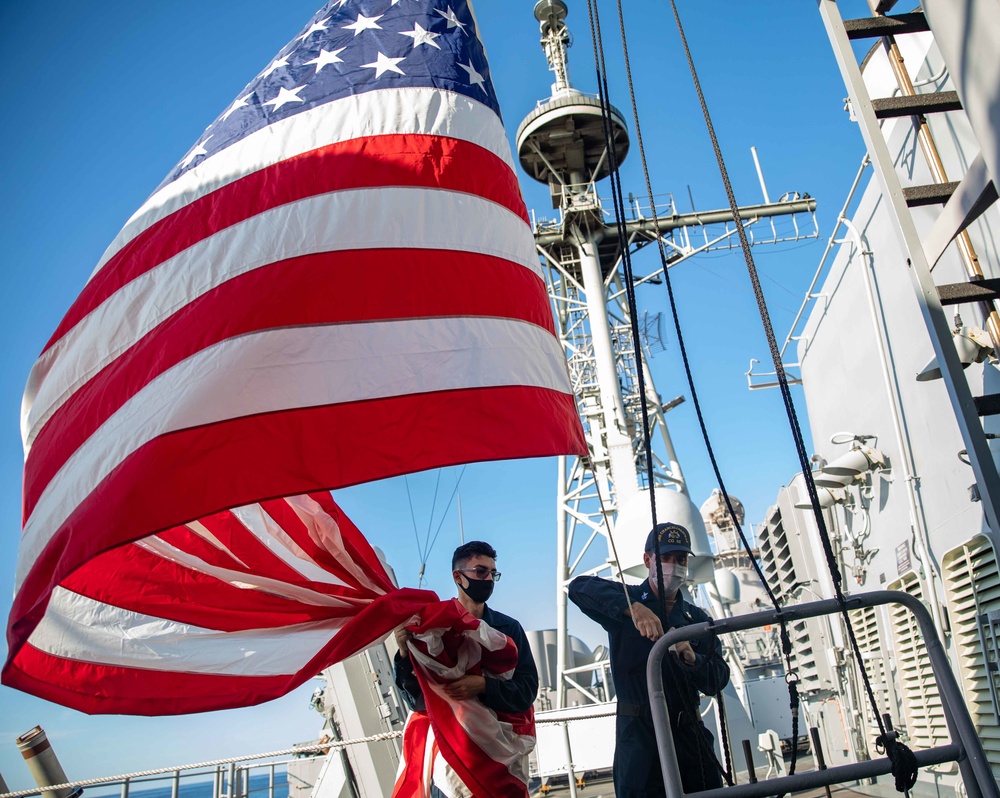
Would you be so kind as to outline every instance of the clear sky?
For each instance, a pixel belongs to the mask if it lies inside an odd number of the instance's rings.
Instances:
[[[170,0],[95,0],[75,3],[0,3],[0,49],[7,65],[0,187],[4,210],[0,228],[0,348],[0,611],[9,612],[20,523],[21,451],[18,422],[21,392],[32,363],[117,231],[207,126],[320,6],[320,0]],[[684,0],[680,7],[740,203],[763,201],[748,148],[756,144],[772,198],[792,189],[819,198],[820,242],[754,250],[779,337],[787,332],[864,151],[859,134],[843,109],[844,89],[814,3],[764,0],[710,4]],[[798,467],[777,392],[747,390],[744,373],[752,356],[767,363],[767,349],[742,259],[738,253],[704,255],[679,267],[673,275],[704,408],[729,491],[742,500],[754,525]],[[320,718],[307,707],[311,684],[263,707],[176,718],[91,717],[0,687],[0,771],[13,790],[33,786],[13,741],[17,734],[42,723],[71,778],[83,778],[280,748],[315,737]],[[460,486],[466,538],[486,538],[498,547],[503,578],[491,604],[520,618],[527,629],[554,627],[555,462],[538,460],[468,466]],[[688,186],[699,210],[725,207],[726,201],[666,0],[628,0],[626,13],[638,104],[655,193],[674,192],[681,210],[688,210]],[[427,563],[429,587],[449,596],[449,557],[459,538],[456,507],[442,515],[461,468],[410,476],[412,515],[403,478],[337,492],[334,497],[389,558],[402,584],[416,585],[419,544],[444,521]],[[476,9],[509,134],[551,87],[529,0],[477,0]],[[699,505],[715,486],[690,401],[667,416],[695,503]],[[657,389],[665,399],[687,393],[663,285],[640,289],[639,308],[664,312],[667,350],[651,362]],[[590,93],[596,88],[585,3],[572,0],[569,23],[576,37],[569,57],[574,86]],[[601,0],[614,102],[631,121],[613,5]],[[622,173],[625,191],[644,191],[635,147]],[[528,207],[552,216],[545,187],[524,183]],[[579,634],[592,646],[602,641],[596,627],[580,625]],[[640,273],[653,269],[652,248],[634,261]]]

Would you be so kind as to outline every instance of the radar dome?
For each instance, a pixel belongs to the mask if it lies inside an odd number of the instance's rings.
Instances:
[[[710,547],[705,526],[698,509],[686,494],[663,487],[656,487],[655,494],[657,522],[672,522],[684,526],[691,535],[693,556],[688,559],[688,580],[697,583],[711,581],[714,568],[714,557]],[[643,577],[648,573],[642,561],[646,539],[652,527],[652,519],[649,490],[641,490],[620,507],[614,531],[614,539],[620,561],[620,568],[626,576]]]

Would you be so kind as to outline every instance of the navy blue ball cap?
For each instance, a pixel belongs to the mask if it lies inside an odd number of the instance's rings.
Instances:
[[[661,554],[681,551],[692,555],[690,534],[686,528],[676,523],[662,523],[656,525],[648,535],[645,547],[646,552],[653,553],[656,549],[656,539],[659,538],[659,550]]]

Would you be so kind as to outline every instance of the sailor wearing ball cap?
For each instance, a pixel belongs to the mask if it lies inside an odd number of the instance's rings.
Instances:
[[[616,746],[614,764],[614,787],[617,798],[661,798],[664,792],[646,679],[646,663],[654,642],[667,630],[709,620],[708,614],[685,599],[679,589],[687,577],[688,558],[692,553],[690,531],[680,524],[669,522],[656,524],[647,537],[643,560],[649,576],[641,583],[623,588],[620,583],[591,576],[579,576],[569,584],[569,598],[589,617],[602,625],[609,635],[611,668],[617,695]],[[672,646],[672,663],[664,659],[664,684],[684,793],[723,786],[712,748],[713,737],[702,722],[699,711],[700,693],[715,695],[729,682],[729,668],[722,656],[721,644],[715,638],[704,638]],[[661,583],[664,600],[659,599]]]

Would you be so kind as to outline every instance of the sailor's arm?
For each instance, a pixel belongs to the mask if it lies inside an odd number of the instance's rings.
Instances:
[[[620,584],[594,576],[580,576],[571,581],[568,588],[569,599],[580,608],[585,615],[598,623],[607,630],[618,627],[627,622],[631,622],[631,612],[629,603]]]
[[[538,673],[526,635],[521,627],[517,626],[504,631],[514,641],[518,651],[518,660],[513,676],[508,681],[494,678],[485,678],[485,692],[479,697],[483,704],[497,712],[525,712],[531,707],[537,695],[538,689]]]
[[[695,661],[689,665],[682,657],[679,664],[688,674],[693,685],[702,693],[708,695],[714,695],[718,693],[729,683],[730,675],[730,669],[723,656],[721,643],[717,636],[712,635],[693,642],[692,647],[695,652]]]
[[[394,681],[403,699],[410,709],[414,711],[426,711],[426,707],[421,689],[413,668],[412,660],[408,654],[406,643],[410,633],[404,628],[396,631],[396,639],[400,649],[394,656]]]

